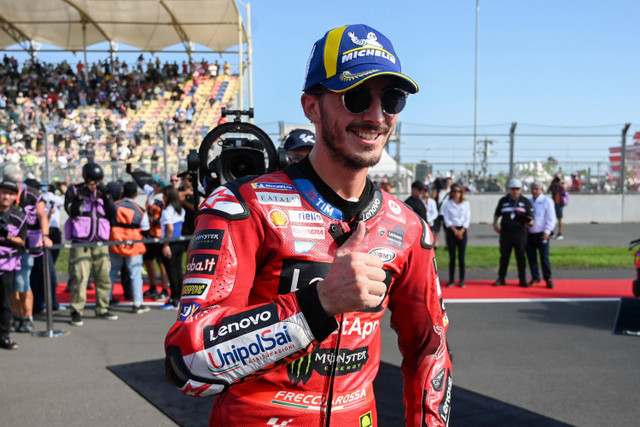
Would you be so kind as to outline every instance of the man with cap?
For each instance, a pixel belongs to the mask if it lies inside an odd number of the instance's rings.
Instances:
[[[316,127],[316,143],[308,156],[280,171],[258,177],[246,177],[220,186],[201,205],[189,252],[178,320],[165,339],[167,378],[185,394],[201,396],[218,394],[209,423],[214,426],[243,425],[379,425],[372,385],[380,363],[380,323],[387,307],[391,309],[391,324],[396,331],[403,360],[405,418],[407,426],[445,426],[451,409],[452,369],[446,337],[448,320],[441,296],[430,231],[425,221],[392,195],[381,191],[366,175],[379,160],[409,95],[418,91],[416,83],[401,72],[400,61],[388,39],[376,29],[361,24],[332,29],[314,45],[307,68],[301,103],[305,115]]]
[[[26,216],[24,212],[14,206],[18,195],[19,187],[17,183],[5,177],[0,184],[0,347],[9,350],[17,350],[18,346],[10,337],[11,324],[13,315],[11,301],[11,295],[14,284],[14,278],[15,272],[21,270],[21,257],[19,253],[23,251],[27,237]]]
[[[96,294],[95,314],[98,319],[117,320],[118,316],[109,310],[109,297],[111,289],[111,280],[109,275],[111,268],[108,246],[95,245],[96,242],[108,241],[110,236],[110,220],[115,218],[115,208],[109,191],[103,183],[104,173],[100,165],[94,162],[88,162],[83,165],[82,172],[84,182],[69,186],[65,195],[65,210],[69,216],[65,225],[66,238],[73,243],[79,243],[70,249],[69,260],[69,271],[71,284],[71,303],[70,324],[74,326],[82,326],[84,310],[87,298],[87,286],[92,271],[95,284]]]
[[[295,163],[301,160],[309,154],[315,143],[315,135],[310,131],[303,129],[296,129],[291,131],[285,140],[283,147],[286,152],[288,163]]]
[[[518,272],[519,286],[526,287],[526,269],[525,248],[527,237],[527,228],[533,223],[533,209],[530,201],[521,195],[522,183],[519,179],[511,179],[508,184],[509,190],[509,194],[500,199],[494,213],[493,228],[500,236],[500,260],[498,277],[493,286],[503,286],[506,284],[505,279],[512,249],[515,254]],[[497,224],[500,218],[500,225]]]
[[[535,181],[531,186],[531,190],[532,196],[530,200],[533,206],[534,216],[534,221],[528,231],[526,247],[526,252],[530,268],[532,278],[528,285],[531,286],[541,282],[541,278],[537,258],[537,254],[539,253],[543,276],[547,286],[550,289],[554,287],[551,278],[551,267],[549,257],[549,244],[550,236],[556,225],[556,219],[555,208],[553,200],[543,194],[544,188],[539,181]]]
[[[424,191],[424,183],[420,181],[413,181],[411,188],[411,194],[404,202],[415,212],[423,219],[427,222],[427,211],[426,206],[422,200],[422,195]]]

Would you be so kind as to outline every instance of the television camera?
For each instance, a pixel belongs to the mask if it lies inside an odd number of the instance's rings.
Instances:
[[[241,121],[243,116],[253,118],[254,113],[252,108],[248,110],[228,110],[224,107],[221,112],[222,118],[229,116],[235,116],[233,121],[223,123],[212,129],[204,138],[198,150],[191,150],[187,158],[189,171],[194,189],[200,188],[200,183],[204,189],[204,197],[208,196],[213,190],[221,185],[238,178],[249,175],[260,175],[282,169],[287,164],[286,153],[283,149],[277,149],[267,134],[260,128],[250,123]],[[199,206],[198,192],[194,191],[195,205]]]

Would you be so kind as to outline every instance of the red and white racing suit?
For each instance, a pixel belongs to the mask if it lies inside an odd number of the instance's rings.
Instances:
[[[235,181],[219,188],[202,203],[190,245],[178,320],[168,333],[165,341],[167,377],[186,394],[196,396],[218,395],[211,414],[210,426],[325,426],[328,422],[333,426],[377,426],[376,408],[372,385],[380,363],[380,321],[387,306],[392,310],[391,325],[397,332],[403,363],[405,417],[408,426],[446,426],[450,415],[452,368],[446,337],[448,321],[442,300],[432,247],[432,235],[427,225],[409,208],[368,181],[360,202],[344,202],[321,181],[306,160],[277,173]],[[337,249],[348,237],[357,220],[365,221],[367,232],[359,251],[377,255],[385,264],[387,292],[377,308],[328,317],[319,302],[316,285],[328,272]]]

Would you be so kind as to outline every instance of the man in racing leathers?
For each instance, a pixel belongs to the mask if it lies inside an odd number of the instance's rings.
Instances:
[[[452,370],[446,337],[448,322],[440,291],[430,230],[424,221],[394,197],[383,192],[367,178],[367,169],[378,162],[408,93],[417,93],[417,85],[402,73],[389,39],[369,26],[356,25],[330,30],[313,48],[301,101],[306,116],[315,124],[317,141],[309,157],[278,172],[259,177],[246,177],[217,188],[202,204],[190,246],[178,320],[169,332],[165,341],[167,378],[185,394],[196,396],[218,395],[210,417],[210,425],[364,426],[378,424],[372,385],[380,363],[380,321],[387,306],[392,310],[391,325],[397,332],[403,363],[405,418],[408,426],[446,426],[450,416]],[[344,63],[340,62],[344,52],[356,52]],[[333,61],[333,71],[325,69]]]

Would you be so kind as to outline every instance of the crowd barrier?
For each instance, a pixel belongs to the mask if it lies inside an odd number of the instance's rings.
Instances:
[[[110,241],[99,241],[83,243],[72,242],[56,244],[49,248],[32,248],[27,252],[34,253],[44,252],[43,263],[43,279],[45,295],[46,327],[46,331],[33,332],[32,335],[38,337],[52,338],[67,335],[70,331],[62,330],[53,330],[53,300],[51,292],[51,278],[50,251],[58,249],[67,249],[83,247],[98,247],[140,243],[159,243],[185,241],[189,241],[192,235],[169,238],[145,238],[138,240]]]

